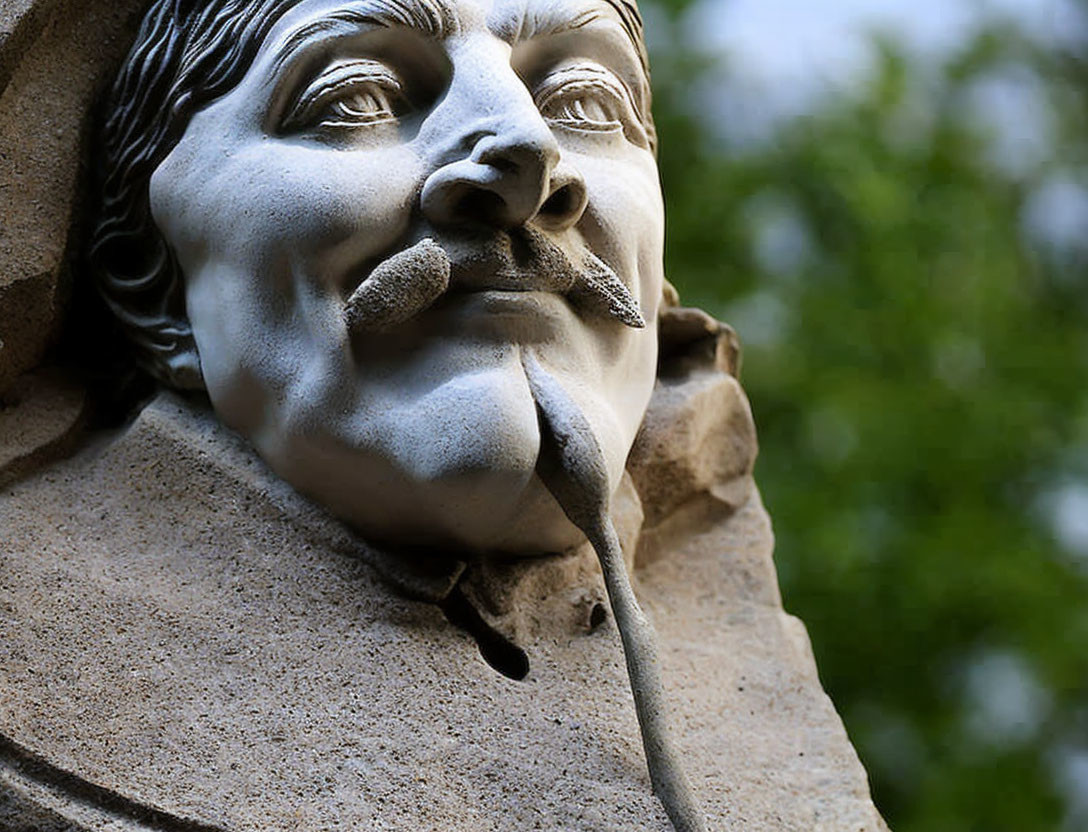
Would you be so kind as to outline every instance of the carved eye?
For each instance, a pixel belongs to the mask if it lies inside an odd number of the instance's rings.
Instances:
[[[346,126],[392,120],[404,109],[404,101],[398,89],[384,88],[372,82],[358,85],[358,89],[351,90],[327,105],[321,125],[326,126]]]
[[[351,60],[333,66],[323,73],[301,94],[282,126],[284,130],[311,128],[351,128],[393,122],[410,107],[398,77],[384,64],[370,60]]]
[[[573,67],[553,73],[544,83],[535,96],[538,108],[545,119],[554,124],[572,129],[605,132],[620,131],[633,120],[632,108],[626,91],[622,84],[603,68],[593,67]]]
[[[602,94],[602,90],[596,89],[566,90],[550,97],[541,107],[542,114],[550,121],[578,128],[605,130],[613,130],[622,128],[622,109],[619,103]]]

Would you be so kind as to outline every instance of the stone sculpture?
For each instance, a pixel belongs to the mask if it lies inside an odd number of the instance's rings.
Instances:
[[[580,539],[533,474],[539,440],[536,413],[518,354],[529,344],[585,412],[606,454],[611,490],[615,490],[652,389],[656,366],[656,316],[662,293],[663,212],[653,155],[645,58],[638,15],[624,3],[461,3],[433,0],[382,0],[370,3],[286,2],[210,3],[184,13],[185,4],[161,3],[153,9],[114,90],[106,130],[106,211],[95,237],[93,265],[110,302],[145,349],[148,363],[169,381],[206,387],[217,415],[251,441],[276,472],[374,539],[512,553],[561,552]]]
[[[737,678],[733,666],[697,667],[691,639],[700,626],[725,627],[747,603],[768,604],[769,642],[790,646],[807,677],[799,700],[825,708],[803,643],[778,611],[765,522],[749,478],[755,447],[731,329],[679,304],[662,271],[664,225],[641,16],[629,0],[160,0],[151,4],[107,99],[101,137],[101,175],[83,279],[93,279],[145,370],[188,397],[160,396],[121,437],[29,477],[27,463],[0,469],[22,479],[0,501],[0,521],[16,531],[0,554],[4,694],[13,705],[0,719],[0,829],[236,829],[423,828],[662,829],[743,828],[882,829],[850,751],[816,752],[846,782],[790,763],[822,784],[795,811],[727,798],[739,776],[719,738],[690,753],[708,724],[739,718],[716,678]],[[490,736],[535,698],[477,664],[435,612],[472,635],[483,658],[506,676],[531,682],[530,655],[554,668],[545,705],[520,712],[527,725],[552,712],[557,725],[521,728],[520,753]],[[601,589],[606,586],[627,655],[652,781],[669,820],[630,765],[631,707]],[[636,562],[664,639],[664,671],[675,701],[663,703],[647,628],[627,578]],[[238,713],[231,655],[250,656],[243,699],[290,710],[274,730],[260,710]],[[429,719],[471,739],[432,759],[429,741],[402,732]],[[213,413],[312,505],[278,482],[203,410],[203,393]],[[603,663],[576,684],[561,673],[571,655]],[[368,702],[346,719],[344,688],[361,678]],[[465,784],[409,784],[408,771],[467,777]],[[588,776],[601,779],[588,810],[576,811]],[[275,750],[276,731],[297,735],[293,758]],[[451,682],[477,704],[445,709]],[[275,593],[234,610],[222,586],[247,596]],[[584,763],[588,747],[607,756],[625,748],[620,762]],[[525,736],[556,766],[537,772]],[[495,759],[519,760],[487,790]],[[64,587],[45,601],[30,587],[54,579]],[[22,430],[30,410],[11,407],[6,422]],[[668,737],[665,711],[681,711],[678,737]],[[534,791],[562,769],[557,797]],[[310,783],[306,796],[284,796],[291,779]],[[366,761],[357,781],[344,774],[344,760]],[[104,741],[94,721],[132,734]],[[157,693],[131,687],[149,672]],[[830,744],[846,745],[832,713]],[[203,777],[186,761],[197,756],[212,773]],[[331,636],[352,648],[327,656]],[[89,586],[51,577],[58,568]],[[584,538],[600,553],[604,582]],[[87,641],[104,660],[88,664]],[[405,807],[428,799],[447,808]],[[288,617],[301,631],[284,639]],[[694,788],[679,770],[693,764]]]
[[[115,86],[105,144],[110,165],[92,259],[103,292],[165,380],[206,387],[217,415],[249,439],[278,474],[379,543],[493,557],[562,552],[581,542],[571,523],[587,498],[599,538],[652,389],[656,366],[656,316],[663,293],[663,209],[653,156],[646,57],[637,10],[623,2],[376,0],[351,3],[306,0],[298,2],[153,6]],[[666,726],[651,630],[633,599],[617,544],[605,573],[623,632],[653,783],[678,831],[705,829]],[[578,482],[592,497],[572,493],[560,509],[537,472],[546,427],[564,422],[556,496]]]

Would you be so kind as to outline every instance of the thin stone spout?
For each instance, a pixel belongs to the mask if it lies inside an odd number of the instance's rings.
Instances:
[[[619,542],[608,512],[608,480],[603,456],[587,420],[558,383],[541,366],[529,350],[523,352],[523,362],[540,417],[541,449],[536,471],[572,522],[583,530],[598,555],[613,613],[622,639],[627,669],[653,788],[677,832],[706,832],[706,823],[685,774],[668,723],[655,632],[638,603],[630,583]]]

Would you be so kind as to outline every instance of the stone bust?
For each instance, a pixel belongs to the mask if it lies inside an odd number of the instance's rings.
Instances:
[[[4,430],[21,437],[42,411],[32,392],[0,411],[0,525],[15,532],[0,547],[0,736],[0,830],[139,830],[516,829],[884,829],[838,719],[820,688],[801,625],[782,611],[771,561],[770,527],[751,479],[756,444],[732,331],[698,310],[683,308],[663,273],[664,218],[642,17],[629,0],[127,0],[122,11],[98,1],[29,0],[10,41],[0,40],[0,141],[41,99],[42,62],[84,61],[69,77],[98,79],[69,110],[101,113],[76,227],[90,228],[73,282],[93,285],[138,363],[166,389],[122,431],[4,462]],[[686,823],[646,762],[645,683],[634,681],[637,722],[622,658],[633,664],[616,581],[634,604],[628,573],[661,637],[662,670],[680,758],[705,821]],[[580,442],[592,448],[606,541],[581,522],[541,461]],[[8,314],[0,281],[0,334]]]
[[[281,2],[158,3],[149,14],[114,89],[106,131],[105,211],[94,240],[93,265],[109,303],[131,330],[150,367],[169,383],[205,387],[218,416],[249,440],[277,473],[371,537],[396,543],[450,546],[477,552],[538,553],[569,549],[580,538],[534,475],[539,440],[536,413],[518,353],[529,344],[585,413],[605,453],[613,492],[645,412],[656,373],[656,320],[663,287],[663,208],[654,158],[648,75],[638,12],[623,0],[488,3],[410,0]]]

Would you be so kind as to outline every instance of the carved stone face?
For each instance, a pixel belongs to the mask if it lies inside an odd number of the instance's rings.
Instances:
[[[376,540],[517,553],[560,551],[581,539],[533,472],[540,442],[537,416],[520,353],[529,348],[584,412],[605,453],[610,479],[616,487],[654,384],[657,346],[655,319],[662,292],[663,211],[656,165],[638,108],[648,79],[614,8],[599,0],[301,0],[276,23],[240,84],[198,113],[150,181],[152,215],[178,257],[185,280],[185,298],[207,390],[220,418],[247,437],[278,474]]]

